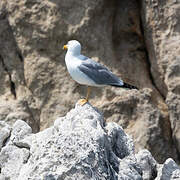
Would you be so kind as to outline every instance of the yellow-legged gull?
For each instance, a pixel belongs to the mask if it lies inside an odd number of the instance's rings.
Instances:
[[[86,98],[79,101],[79,104],[84,105],[88,100],[90,93],[90,87],[93,86],[99,87],[103,87],[107,85],[119,87],[123,88],[136,89],[138,89],[136,87],[131,85],[124,82],[105,67],[102,65],[85,56],[81,54],[81,44],[76,40],[71,40],[65,45],[64,45],[63,49],[67,49],[67,52],[65,58],[65,62],[69,73],[74,80],[80,84],[89,86],[88,87],[88,89]]]

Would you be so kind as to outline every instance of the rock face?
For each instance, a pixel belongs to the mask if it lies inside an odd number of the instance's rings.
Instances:
[[[180,60],[178,56],[179,52],[179,3],[176,1],[162,1],[154,0],[146,1],[126,0],[116,1],[100,0],[84,1],[72,0],[68,1],[48,0],[41,1],[23,0],[19,1],[9,0],[0,1],[0,120],[4,121],[11,126],[16,120],[21,119],[27,122],[32,128],[32,132],[38,132],[50,126],[59,115],[64,116],[81,96],[85,95],[85,88],[75,83],[69,76],[65,67],[64,58],[65,52],[62,51],[62,47],[69,39],[78,39],[83,45],[82,50],[84,54],[95,59],[105,65],[124,80],[135,85],[143,90],[140,91],[125,91],[115,88],[108,87],[101,89],[95,88],[92,94],[92,99],[91,103],[101,109],[107,121],[112,121],[116,122],[124,128],[126,132],[132,135],[135,140],[135,148],[137,153],[141,148],[148,148],[157,161],[163,162],[169,157],[173,157],[177,162],[180,149],[179,137],[180,103]],[[7,130],[3,130],[2,137],[6,139],[9,136]]]
[[[178,1],[170,1],[146,0],[141,2],[142,8],[141,7],[142,12],[141,15],[145,32],[145,39],[148,52],[149,58],[151,65],[151,69],[152,77],[154,81],[155,85],[166,101],[169,111],[169,117],[171,124],[173,138],[179,153],[180,151],[180,125],[179,121],[180,117],[180,55],[180,45],[179,47],[180,39],[180,6]]]
[[[9,136],[4,143],[0,152],[0,165],[1,171],[0,175],[1,179],[8,179],[21,180],[32,179],[36,180],[41,179],[117,179],[138,180],[153,179],[158,175],[158,179],[165,175],[168,177],[172,176],[180,179],[179,169],[173,160],[168,160],[162,165],[157,164],[149,151],[143,150],[136,155],[134,149],[134,144],[132,138],[127,135],[119,125],[113,122],[105,123],[103,116],[100,112],[89,104],[82,106],[77,104],[75,108],[68,112],[66,116],[56,119],[53,126],[38,133],[32,135],[32,129],[28,124],[21,120],[17,120],[11,129]],[[167,174],[163,174],[164,170]],[[173,166],[168,165],[173,163]],[[168,172],[173,172],[173,176],[171,173]]]

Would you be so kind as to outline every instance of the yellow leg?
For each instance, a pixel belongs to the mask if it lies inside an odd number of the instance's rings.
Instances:
[[[78,101],[78,105],[79,104],[82,106],[87,103],[90,95],[91,88],[88,86],[87,90],[87,94],[85,99],[81,99]]]
[[[90,95],[91,89],[92,88],[88,86],[87,89],[87,93],[86,98],[88,102],[88,100]]]

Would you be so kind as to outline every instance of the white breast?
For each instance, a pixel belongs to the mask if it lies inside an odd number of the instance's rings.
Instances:
[[[78,66],[80,65],[82,60],[79,59],[73,56],[66,54],[65,60],[68,71],[71,76],[74,80],[80,84],[91,86],[97,86],[99,85],[95,84],[96,83],[89,78],[89,77],[79,70]]]

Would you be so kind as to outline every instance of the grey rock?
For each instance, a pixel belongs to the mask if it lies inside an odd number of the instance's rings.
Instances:
[[[16,146],[25,147],[27,147],[27,145],[20,140],[22,140],[27,136],[31,134],[32,132],[32,130],[30,126],[25,122],[21,120],[17,120],[13,126],[12,128],[13,128],[10,139]]]
[[[168,159],[164,164],[157,164],[151,154],[148,150],[141,150],[139,153],[135,154],[133,139],[125,133],[121,126],[112,122],[105,123],[103,116],[98,110],[88,103],[83,106],[76,104],[75,108],[68,112],[66,116],[60,117],[54,121],[54,126],[35,134],[32,133],[32,130],[26,122],[19,120],[13,125],[9,140],[7,142],[2,148],[0,152],[0,166],[1,170],[0,179],[26,180],[30,179],[35,180],[59,180],[66,180],[73,179],[84,180],[105,179],[120,180],[149,180],[154,179],[159,180],[164,178],[169,179],[179,178],[180,173],[180,169],[172,159]]]
[[[23,121],[19,120],[14,124],[9,142],[2,149],[0,156],[1,174],[6,178],[12,178],[20,180],[32,179],[36,180],[45,179],[117,179],[139,180],[142,179],[142,171],[136,160],[134,152],[134,145],[132,139],[123,130],[120,126],[114,123],[108,123],[105,125],[104,119],[101,113],[88,103],[83,106],[78,105],[73,109],[64,117],[59,118],[55,121],[53,126],[38,133],[34,134],[31,133],[31,128]],[[24,144],[21,142],[24,142],[28,148],[24,148]],[[16,156],[13,158],[13,153]],[[14,167],[13,171],[10,170]]]
[[[117,156],[121,159],[122,159],[127,156],[134,154],[134,144],[132,138],[131,138],[123,131],[122,127],[115,123],[114,123],[108,122],[105,128],[106,128],[107,132],[113,151],[116,155]]]
[[[5,138],[10,137],[8,141],[2,148],[0,154],[0,165],[2,177],[3,177],[6,179],[16,179],[16,178],[19,174],[22,165],[26,163],[29,157],[29,149],[23,148],[28,146],[25,144],[27,143],[20,143],[19,141],[21,140],[32,132],[32,130],[28,124],[21,120],[17,120],[19,121],[16,121],[12,128],[6,128],[10,126],[9,125],[5,125],[7,126],[0,130],[0,134],[3,134],[7,136],[2,136]],[[2,124],[6,124],[5,122]],[[12,129],[11,131],[9,130]]]
[[[145,150],[140,150],[136,155],[137,162],[140,166],[142,170],[142,174],[143,180],[149,180],[153,178],[153,179],[155,178],[157,174],[157,169],[156,171],[157,165],[157,163],[155,159],[154,159],[149,151],[144,149]]]
[[[0,174],[0,180],[6,180],[8,179],[4,179],[6,178],[4,176]]]
[[[0,121],[0,151],[1,149],[5,144],[5,142],[8,138],[10,136],[11,128],[6,122],[2,121]]]
[[[128,180],[132,179],[135,180],[133,179],[139,180],[143,179],[142,176],[142,172],[141,168],[137,162],[137,161],[134,155],[130,155],[132,156],[127,156],[122,160],[120,160],[119,166],[119,170],[118,175],[119,173],[119,179],[128,179]]]
[[[10,129],[4,128],[0,130],[0,151],[2,147],[3,147],[4,143],[6,140],[10,135]]]
[[[29,150],[28,150],[24,148],[19,148],[15,146],[10,142],[9,142],[7,146],[3,147],[0,153],[0,163],[1,173],[5,178],[6,179],[17,179],[18,176],[21,168],[22,168],[23,164],[25,164],[28,160],[30,153],[29,155]]]
[[[175,163],[173,159],[169,158],[170,159],[167,159],[163,165],[159,166],[158,170],[158,174],[156,180],[175,180],[180,179],[180,167]]]
[[[82,106],[76,105],[76,108],[70,111],[65,117],[57,119],[54,124],[54,127],[45,130],[39,133],[37,133],[32,142],[32,147],[30,150],[32,155],[29,160],[27,164],[22,168],[20,174],[19,179],[25,179],[31,175],[35,180],[40,173],[44,179],[52,177],[56,179],[66,179],[70,178],[79,179],[93,179],[98,178],[105,179],[119,176],[114,171],[111,166],[108,162],[108,141],[107,136],[102,127],[103,119],[102,115],[98,111],[88,104]],[[36,160],[36,164],[31,163]],[[38,165],[38,169],[34,168]]]

